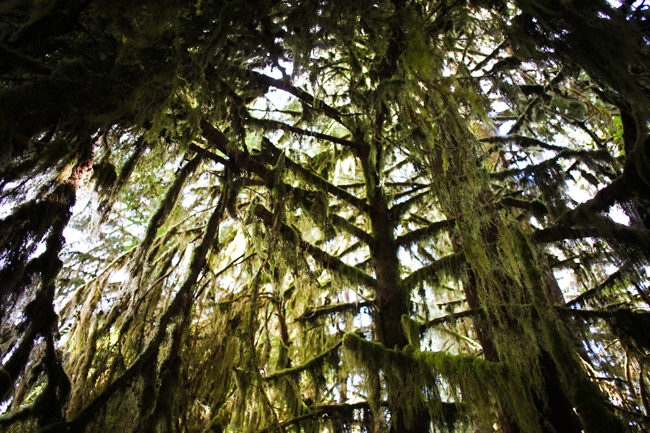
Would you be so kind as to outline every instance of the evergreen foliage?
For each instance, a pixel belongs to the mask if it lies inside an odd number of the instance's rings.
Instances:
[[[649,428],[650,296],[647,273],[650,255],[650,9],[644,1],[568,0],[285,0],[142,0],[6,0],[0,8],[0,431],[75,432],[425,432],[450,431],[558,433],[644,431]]]

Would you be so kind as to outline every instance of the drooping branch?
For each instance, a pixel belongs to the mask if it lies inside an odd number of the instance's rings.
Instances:
[[[563,221],[549,228],[537,230],[533,235],[534,240],[539,243],[547,243],[556,242],[564,240],[573,240],[582,239],[590,237],[599,238],[607,240],[611,243],[616,243],[638,248],[642,251],[648,253],[648,245],[650,245],[650,234],[647,230],[640,228],[634,229],[622,224],[616,223],[607,217],[596,214],[588,217],[585,222],[580,221],[576,221],[577,227],[572,227],[565,225]]]
[[[431,191],[427,190],[393,206],[390,210],[391,215],[393,219],[398,220],[408,211],[411,207],[416,205],[426,198],[431,196]]]
[[[598,310],[589,310],[557,307],[559,312],[577,318],[585,320],[604,319],[625,319],[630,318],[632,322],[650,322],[650,314],[646,311],[634,311],[628,308],[617,308],[608,310],[604,309]]]
[[[540,218],[548,214],[548,211],[544,203],[538,200],[524,200],[518,199],[511,197],[506,197],[501,200],[500,204],[506,207],[521,209],[529,212],[536,217]]]
[[[451,322],[461,318],[473,317],[477,314],[477,310],[472,309],[436,318],[429,321],[419,326],[420,333],[424,333],[428,329],[444,323]]]
[[[568,149],[567,148],[560,146],[549,144],[535,138],[518,135],[509,135],[505,136],[492,136],[478,140],[481,142],[495,144],[516,143],[523,148],[530,147],[538,147],[542,149],[550,150],[560,152]]]
[[[365,200],[360,199],[326,180],[314,172],[291,160],[291,158],[285,157],[285,164],[287,169],[318,190],[326,192],[346,202],[367,214],[369,211],[369,207]],[[275,147],[268,139],[265,142],[267,146],[271,147],[276,155],[278,155],[283,151]]]
[[[136,167],[146,148],[144,141],[144,135],[134,142],[134,150],[123,166],[116,180],[98,207],[99,213],[98,224],[104,223],[107,219],[120,192],[126,184]]]
[[[626,309],[604,310],[589,310],[570,308],[578,303],[575,300],[565,306],[556,306],[555,308],[559,313],[567,315],[577,319],[587,320],[602,319],[609,319],[624,315],[647,315],[646,313],[634,312]],[[473,317],[485,313],[481,310],[477,310],[471,309],[433,319],[423,324],[418,325],[421,334],[432,327],[445,323],[451,322],[461,318]],[[531,308],[531,306],[523,306],[526,308]],[[610,278],[616,274],[615,272]]]
[[[310,412],[293,418],[284,422],[280,423],[280,427],[284,429],[302,421],[313,419],[314,420],[318,420],[328,415],[331,416],[342,413],[351,414],[356,410],[363,409],[370,410],[370,406],[369,403],[364,401],[351,404],[344,403],[340,404],[317,405],[311,408]],[[270,428],[266,428],[259,433],[270,433],[274,430]]]
[[[336,214],[332,214],[329,218],[333,225],[357,237],[368,245],[372,245],[375,239],[368,233]],[[314,185],[322,187],[324,184],[329,193],[330,186],[335,194],[340,193],[349,202],[351,201],[362,206],[366,204],[360,202],[360,200],[326,181],[310,171],[306,170],[302,173],[314,180]],[[191,145],[190,149],[195,151],[201,155],[220,163],[228,167],[236,167],[232,162],[223,158],[196,145]],[[289,168],[293,167],[297,170],[303,167],[295,163],[288,158],[285,158],[285,163]],[[258,173],[264,173],[264,179],[269,176],[270,170],[259,166]],[[299,190],[308,195],[310,191],[293,188]],[[285,184],[287,188],[291,187]]]
[[[634,184],[628,180],[628,175],[623,175],[605,187],[599,190],[594,197],[580,204],[574,209],[564,214],[561,219],[561,223],[571,225],[582,219],[586,215],[594,215],[600,212],[605,212],[613,205],[617,202],[620,203],[628,199],[634,192]]]
[[[198,154],[223,165],[228,168],[232,169],[236,168],[235,164],[228,160],[214,153],[195,144],[191,143],[189,149],[197,153]]]
[[[550,168],[556,164],[559,160],[573,158],[586,161],[599,161],[612,162],[613,158],[608,152],[602,150],[598,151],[575,150],[571,149],[564,149],[551,158],[534,165],[529,165],[524,168],[508,169],[496,172],[490,174],[490,177],[496,180],[503,180],[515,177],[520,177],[530,175]]]
[[[154,214],[151,218],[144,236],[138,247],[134,259],[135,266],[139,267],[143,259],[147,255],[159,229],[164,224],[179,198],[183,187],[188,177],[195,171],[202,159],[200,154],[187,163],[186,163],[176,176],[165,197]]]
[[[485,66],[493,59],[503,50],[508,47],[507,46],[507,42],[504,41],[499,45],[489,54],[482,60],[476,64],[472,70],[472,72],[476,71],[481,68]]]
[[[29,285],[39,274],[40,282],[34,294],[34,298],[24,307],[25,323],[26,327],[17,346],[7,359],[3,361],[0,371],[0,401],[5,401],[18,377],[28,363],[29,357],[38,336],[49,338],[56,328],[58,319],[53,306],[55,294],[55,280],[62,266],[62,262],[59,259],[59,254],[65,242],[63,232],[71,215],[71,209],[75,201],[75,190],[70,184],[60,186],[55,192],[59,194],[59,200],[61,200],[61,215],[56,219],[46,240],[46,248],[43,254],[30,260],[25,268],[25,276],[19,280],[25,285]]]
[[[431,187],[428,185],[416,184],[411,189],[393,195],[392,198],[393,200],[397,201],[405,197],[407,197],[415,193],[424,189],[428,189]]]

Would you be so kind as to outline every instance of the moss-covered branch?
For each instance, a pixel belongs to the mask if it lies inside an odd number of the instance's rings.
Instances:
[[[221,164],[229,168],[234,169],[237,167],[232,162],[226,159],[195,144],[191,143],[189,149],[195,152],[200,155],[205,157],[213,161]]]
[[[401,247],[408,247],[423,240],[429,239],[437,235],[444,230],[448,231],[454,228],[456,223],[455,219],[451,219],[447,220],[439,221],[430,224],[429,226],[414,230],[404,235],[397,237],[396,244]]]
[[[611,243],[624,245],[628,248],[627,255],[636,249],[650,255],[650,232],[646,229],[641,227],[637,228],[632,228],[622,224],[617,223],[605,216],[593,215],[581,221],[576,221],[577,227],[569,227],[562,221],[550,228],[537,230],[533,235],[533,239],[538,243],[548,243],[571,239],[576,240],[590,237],[603,239],[607,240]]]
[[[605,405],[606,400],[597,386],[586,376],[575,350],[575,345],[566,332],[561,322],[553,312],[553,306],[546,292],[545,279],[541,270],[535,262],[533,251],[522,233],[518,232],[516,236],[517,253],[522,265],[524,279],[528,286],[533,303],[540,315],[540,326],[552,357],[561,378],[567,385],[568,396],[585,426],[585,430],[596,432],[621,432],[625,430],[622,422],[610,412]]]
[[[143,154],[146,149],[146,145],[144,141],[144,135],[134,142],[134,150],[122,167],[118,176],[114,183],[111,185],[110,189],[102,200],[98,207],[99,213],[98,224],[104,223],[107,219],[119,194],[122,190],[130,178]]]
[[[336,257],[331,255],[302,239],[296,231],[282,222],[280,226],[280,232],[287,240],[292,242],[297,246],[308,253],[324,267],[328,269],[336,271],[342,276],[354,283],[363,285],[370,288],[377,286],[377,281],[366,273],[352,266],[346,264]],[[255,209],[255,214],[268,226],[272,226],[273,222],[273,214],[261,205],[259,203]]]
[[[337,214],[330,214],[329,218],[333,225],[350,234],[356,237],[367,245],[370,246],[374,245],[375,240],[374,237],[358,227],[346,219],[342,217]]]
[[[274,381],[286,376],[291,375],[295,375],[311,368],[319,365],[340,348],[342,344],[342,341],[340,341],[334,345],[334,346],[311,359],[302,364],[295,367],[287,368],[269,375],[264,379],[267,381]]]
[[[465,255],[461,252],[443,257],[434,262],[419,269],[409,275],[400,281],[399,285],[401,290],[411,290],[419,284],[426,282],[432,284],[444,277],[452,276],[457,278],[465,260]]]
[[[349,303],[333,304],[313,309],[306,310],[303,315],[295,319],[298,322],[315,320],[321,316],[328,315],[335,313],[340,313],[351,312],[358,315],[362,308],[368,307],[372,304],[368,302],[359,302],[357,303]]]
[[[452,322],[460,318],[473,317],[477,314],[477,310],[468,310],[456,313],[445,316],[433,319],[419,326],[419,332],[423,333],[428,329],[447,322]]]
[[[548,211],[544,203],[538,200],[524,200],[518,199],[511,197],[506,197],[500,201],[500,204],[506,207],[521,209],[530,212],[534,217],[540,218],[548,214]]]
[[[202,157],[199,154],[183,166],[170,186],[164,198],[151,218],[148,225],[144,236],[139,245],[133,260],[135,267],[139,269],[145,257],[148,253],[155,239],[159,229],[166,221],[178,200],[183,187],[188,177],[197,169]]]
[[[568,149],[567,148],[560,146],[549,144],[535,138],[518,135],[508,135],[506,136],[493,136],[481,139],[479,141],[493,144],[516,143],[522,148],[533,147],[560,152]]]
[[[353,420],[353,414],[355,410],[363,409],[370,410],[370,405],[366,402],[359,402],[351,404],[344,403],[338,404],[317,405],[309,408],[309,412],[280,423],[280,427],[283,429],[307,420],[318,420],[329,415],[332,416],[345,414],[345,419]],[[271,433],[276,426],[274,426],[262,430],[258,433]]]
[[[393,219],[397,221],[413,206],[422,203],[422,201],[431,196],[431,191],[427,190],[391,207],[390,212]]]
[[[610,275],[600,284],[582,293],[574,299],[567,303],[567,307],[573,307],[584,303],[596,297],[603,291],[619,282],[623,277],[621,270],[619,269]]]
[[[322,140],[342,145],[352,149],[356,149],[365,145],[365,143],[359,143],[325,134],[306,130],[278,121],[266,119],[249,118],[248,123],[262,128],[266,131],[284,130],[299,135],[313,137]]]
[[[564,224],[568,226],[578,223],[601,212],[605,212],[613,205],[617,202],[621,203],[630,198],[635,190],[635,183],[629,179],[628,175],[624,175],[598,191],[594,197],[578,205],[575,209],[567,211],[561,218],[560,224]]]
[[[350,204],[365,213],[369,213],[369,207],[365,200],[359,198],[331,183],[312,171],[295,162],[286,156],[285,161],[286,168],[302,179],[302,180],[318,190],[331,194],[341,200]],[[282,151],[278,149],[269,142],[268,145],[273,146],[274,151],[278,156]]]
[[[345,122],[343,122],[341,113],[337,110],[320,100],[317,101],[311,94],[281,80],[275,79],[263,74],[255,72],[249,72],[258,78],[257,79],[265,85],[271,86],[284,91],[296,97],[302,101],[310,105],[314,109],[323,113],[340,124],[346,126]]]
[[[379,343],[368,341],[353,333],[347,333],[343,339],[344,346],[351,354],[357,366],[367,370],[366,375],[371,371],[376,372],[383,371],[388,388],[408,387],[409,395],[402,395],[399,401],[388,401],[391,407],[401,407],[408,419],[414,417],[419,408],[426,407],[434,418],[440,417],[443,395],[457,403],[470,403],[477,416],[487,419],[493,418],[494,397],[504,402],[510,414],[514,415],[523,431],[539,431],[537,424],[538,415],[530,388],[530,378],[528,372],[510,368],[503,363],[491,362],[469,355],[453,355],[443,352],[421,352],[410,349],[400,350],[388,349]],[[442,377],[446,385],[444,394],[439,388]],[[371,406],[377,407],[379,402],[371,400]],[[503,381],[506,377],[510,379],[507,386]]]
[[[269,176],[270,170],[254,156],[246,155],[240,150],[228,144],[228,140],[222,133],[203,120],[201,124],[203,129],[204,135],[213,146],[229,157],[230,161],[234,163],[240,170],[250,170],[268,183],[270,182]],[[327,192],[343,201],[348,203],[367,214],[369,207],[365,201],[332,184],[310,170],[295,162],[285,156],[285,167],[313,187],[321,191]],[[265,145],[271,147],[274,156],[268,162],[272,164],[277,163],[277,159],[282,151],[276,147],[267,139]],[[197,148],[196,152],[201,152]]]
[[[542,171],[547,170],[556,164],[561,159],[566,159],[573,158],[589,162],[596,161],[602,161],[610,163],[615,163],[612,156],[607,151],[592,151],[582,150],[564,149],[552,158],[533,165],[529,165],[521,169],[507,169],[489,174],[491,178],[497,180],[503,180],[515,177],[524,177]]]

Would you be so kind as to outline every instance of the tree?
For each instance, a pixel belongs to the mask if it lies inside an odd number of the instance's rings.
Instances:
[[[502,0],[366,1],[343,2],[254,0],[243,2],[52,0],[3,3],[0,42],[1,165],[0,278],[2,428],[9,431],[206,431],[395,431],[613,432],[648,428],[649,297],[645,275],[650,255],[649,101],[648,8],[644,2]]]

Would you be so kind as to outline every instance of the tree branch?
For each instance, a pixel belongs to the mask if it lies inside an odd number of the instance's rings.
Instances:
[[[567,307],[572,307],[583,303],[589,299],[593,298],[605,289],[611,286],[621,279],[622,273],[620,269],[608,276],[608,278],[602,283],[593,288],[586,291],[571,301],[566,304]]]
[[[562,146],[552,145],[544,142],[535,138],[518,135],[509,135],[507,136],[493,136],[484,138],[479,140],[480,142],[487,143],[496,144],[502,144],[511,142],[515,142],[524,148],[531,147],[538,147],[544,149],[556,151],[560,152],[568,149]]]
[[[195,144],[190,144],[189,149],[204,157],[205,157],[223,165],[228,168],[235,169],[237,166],[230,161],[210,151]]]
[[[404,235],[398,237],[395,241],[398,246],[407,247],[426,238],[432,237],[433,236],[444,230],[450,230],[455,227],[456,219],[448,219],[450,220],[438,221],[433,223],[426,227],[414,230]]]
[[[342,404],[331,404],[319,405],[311,407],[311,412],[295,417],[287,421],[280,423],[280,427],[283,429],[290,426],[309,419],[315,419],[338,412],[352,412],[355,410],[363,409],[370,410],[370,405],[366,402],[359,402],[351,404],[344,403]],[[270,428],[266,428],[259,433],[269,433],[271,432]],[[382,406],[387,406],[387,404],[382,404]],[[272,428],[276,428],[275,424]]]
[[[574,225],[582,225],[578,227],[573,227],[566,224],[563,217],[559,223],[547,229],[537,230],[533,235],[533,239],[539,243],[548,243],[571,239],[574,240],[590,237],[605,239],[611,242],[622,244],[629,246],[639,247],[643,250],[647,250],[650,243],[648,230],[641,228],[631,228],[622,224],[617,223],[605,216],[593,214],[586,218],[586,214],[581,216],[591,225],[583,228],[582,221],[576,219]]]
[[[443,257],[432,263],[419,269],[400,281],[399,285],[401,290],[409,290],[417,284],[424,281],[431,282],[439,279],[441,273],[448,275],[454,273],[451,271],[455,270],[465,262],[465,257],[463,252],[460,252]]]
[[[257,77],[260,83],[277,88],[295,96],[299,99],[308,104],[314,109],[320,111],[340,124],[346,126],[344,122],[342,121],[340,112],[330,106],[319,100],[317,101],[311,94],[292,85],[286,84],[281,80],[275,79],[263,74],[257,72],[251,71],[252,74]]]
[[[217,207],[210,218],[203,238],[199,246],[193,252],[189,267],[188,273],[182,285],[164,313],[160,318],[152,338],[131,366],[112,382],[69,421],[51,425],[44,429],[43,432],[73,431],[83,431],[88,423],[92,421],[94,414],[101,409],[118,390],[129,383],[151,359],[155,359],[160,345],[166,336],[169,323],[180,313],[187,309],[187,303],[192,301],[192,290],[198,278],[204,267],[206,256],[211,246],[218,229],[223,213],[223,208]]]
[[[369,211],[369,207],[365,200],[360,199],[326,180],[312,171],[305,168],[301,165],[295,162],[289,158],[285,156],[285,166],[290,170],[312,186],[320,190],[331,194],[341,200],[346,202],[367,214]],[[267,139],[267,145],[273,148],[274,152],[278,154],[283,151],[276,147]]]
[[[321,263],[321,265],[327,269],[333,270],[348,278],[352,282],[356,284],[361,284],[367,287],[377,287],[377,281],[366,273],[355,267],[346,264],[336,257],[331,255],[302,239],[299,234],[282,222],[280,232],[286,239],[291,241]],[[268,226],[273,225],[273,214],[262,205],[258,204],[255,209],[255,214]]]
[[[432,193],[429,191],[425,191],[410,198],[402,202],[395,205],[390,209],[391,217],[395,220],[400,219],[403,214],[407,212],[410,207],[414,205],[419,201],[425,198]]]
[[[206,121],[202,119],[201,124],[203,129],[204,135],[210,144],[229,157],[231,162],[235,164],[239,169],[248,170],[254,173],[264,180],[267,181],[270,170],[262,163],[250,155],[246,156],[242,151],[234,147],[228,145],[229,142],[225,135],[212,126]],[[305,181],[315,188],[329,193],[341,200],[346,202],[367,214],[369,211],[369,207],[365,201],[330,183],[318,175],[296,163],[287,157],[285,160],[286,167]],[[265,144],[273,149],[275,160],[282,150],[276,147],[267,139]]]
[[[306,310],[303,315],[295,319],[297,322],[313,320],[321,316],[334,313],[348,312],[349,311],[358,314],[362,308],[369,307],[371,304],[368,302],[359,302],[357,303],[350,303],[334,304],[314,309],[315,310]]]
[[[309,136],[345,146],[354,149],[358,149],[365,146],[365,144],[344,139],[321,133],[306,130],[278,121],[266,119],[252,118],[248,122],[262,127],[266,130],[280,129],[286,131],[305,136]]]
[[[593,151],[566,149],[564,149],[553,157],[533,165],[529,165],[524,168],[518,169],[506,169],[496,172],[490,173],[490,177],[496,180],[504,180],[516,176],[523,176],[532,174],[541,169],[546,169],[556,164],[558,160],[563,159],[574,158],[584,160],[612,162],[612,157],[607,151]]]
[[[363,242],[370,246],[374,245],[375,241],[374,237],[347,220],[337,214],[330,214],[329,218],[332,224],[336,226],[350,234],[356,237]]]
[[[425,323],[420,325],[419,330],[420,333],[424,333],[428,329],[443,323],[453,321],[460,318],[472,317],[477,314],[477,310],[472,309],[433,319]]]
[[[265,381],[272,381],[277,380],[285,376],[290,375],[294,375],[310,368],[310,367],[318,365],[318,364],[340,348],[342,344],[342,339],[332,347],[322,353],[300,365],[295,367],[287,368],[272,374],[265,377]]]

